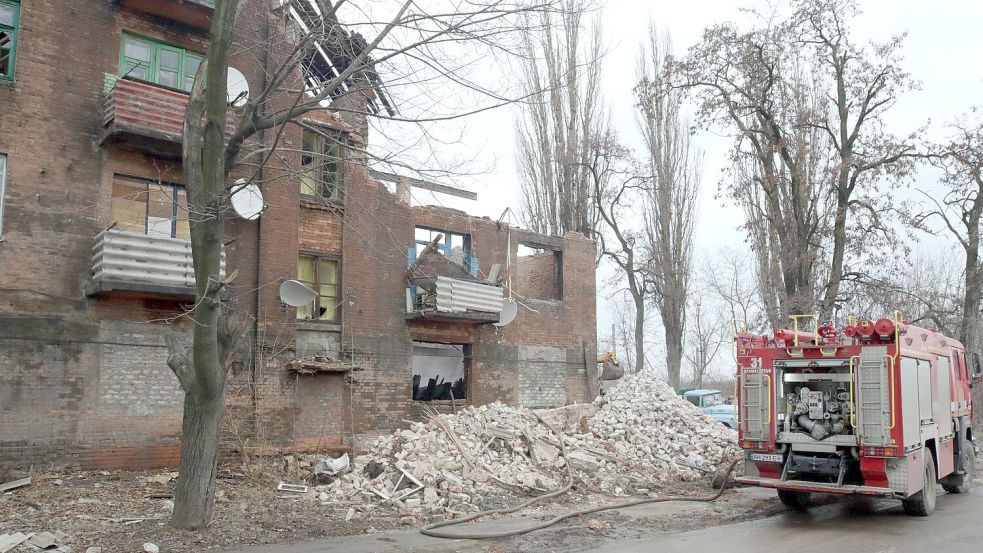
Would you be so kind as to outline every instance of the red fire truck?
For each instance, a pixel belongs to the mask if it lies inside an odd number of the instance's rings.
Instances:
[[[745,476],[739,479],[741,483],[777,489],[780,501],[795,509],[807,508],[812,493],[858,494],[902,499],[906,513],[926,516],[934,512],[937,482],[950,493],[967,493],[973,479],[976,446],[971,426],[972,417],[971,386],[981,378],[981,363],[976,353],[967,353],[961,343],[934,330],[913,326],[897,315],[892,319],[850,321],[841,331],[832,324],[814,325],[813,332],[799,331],[799,317],[793,317],[794,330],[778,330],[772,335],[736,334],[739,439],[746,456]]]

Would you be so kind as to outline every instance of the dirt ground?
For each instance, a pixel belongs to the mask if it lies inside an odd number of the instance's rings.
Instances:
[[[142,544],[148,541],[159,546],[162,552],[200,551],[238,545],[264,544],[386,530],[399,526],[399,515],[392,507],[379,503],[366,510],[362,504],[334,502],[321,504],[313,491],[303,495],[275,491],[280,478],[257,471],[246,472],[223,466],[219,474],[213,523],[200,533],[177,530],[166,525],[174,503],[167,497],[173,494],[176,473],[106,471],[32,474],[33,483],[29,486],[0,495],[0,533],[60,531],[70,536],[66,543],[77,553],[94,546],[102,548],[103,553],[143,551]],[[351,519],[346,520],[349,508],[355,509]]]
[[[58,531],[69,535],[65,542],[76,553],[82,553],[89,547],[101,547],[104,553],[143,551],[142,546],[146,541],[158,545],[162,553],[199,551],[306,540],[420,527],[431,521],[379,500],[367,504],[360,501],[319,500],[313,485],[307,495],[275,491],[281,472],[275,464],[245,468],[237,466],[220,467],[214,518],[210,527],[200,532],[181,531],[168,526],[176,473],[107,471],[34,473],[32,485],[0,495],[0,533]],[[580,486],[557,500],[523,511],[527,515],[546,516],[590,505],[616,503],[629,499],[590,492]],[[617,526],[622,533],[639,524],[638,520],[619,520],[619,514],[602,514],[569,522],[570,536],[602,536]],[[651,488],[656,495],[695,495],[707,493],[705,484],[683,483]],[[481,508],[488,509],[514,505],[527,497],[487,497]],[[507,546],[509,550],[531,550],[538,538],[532,534],[528,539]],[[706,524],[703,513],[686,524]],[[653,520],[642,523],[657,526],[671,522]],[[728,510],[721,508],[720,516],[726,518]]]

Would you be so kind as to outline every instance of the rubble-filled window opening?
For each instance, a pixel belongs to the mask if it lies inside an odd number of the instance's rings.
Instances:
[[[309,288],[317,292],[316,300],[311,304],[297,308],[297,318],[305,320],[318,320],[328,322],[338,322],[340,312],[339,299],[339,260],[335,259],[309,255],[300,255],[298,261],[298,280]]]
[[[120,53],[119,74],[180,90],[190,91],[196,74],[203,57],[190,52],[183,48],[129,33],[123,33]]]
[[[469,270],[472,258],[471,235],[456,233],[444,230],[417,226],[415,230],[415,239],[417,256],[419,256],[430,243],[440,235],[441,237],[437,244],[437,251],[452,261]]]
[[[413,368],[412,385],[412,396],[414,400],[421,401],[466,399],[467,389],[467,377],[466,362],[470,357],[470,346],[465,344],[449,344],[422,342],[413,342],[412,364]]]
[[[517,249],[517,256],[515,266],[515,277],[513,281],[513,285],[517,294],[528,299],[559,301],[563,300],[562,251],[554,250],[520,244]]]
[[[144,234],[151,236],[190,239],[187,197],[184,187],[176,184],[116,174],[113,180],[113,187],[111,203],[111,217],[116,229]]]
[[[0,0],[0,80],[13,81],[16,57],[17,33],[19,22],[19,0]]]
[[[300,183],[302,196],[313,196],[334,201],[342,201],[343,185],[342,171],[343,139],[340,133],[324,130],[323,134],[304,128],[302,150]]]

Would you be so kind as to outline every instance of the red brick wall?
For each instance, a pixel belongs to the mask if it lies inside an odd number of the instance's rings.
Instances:
[[[101,144],[104,73],[116,73],[123,28],[203,52],[204,32],[120,9],[118,2],[105,0],[73,3],[23,2],[15,83],[0,85],[0,152],[8,155],[3,238],[0,242],[0,456],[0,462],[26,465],[159,466],[175,462],[181,418],[177,383],[163,363],[165,326],[187,308],[179,302],[133,294],[86,298],[81,288],[90,275],[93,238],[109,224],[113,172],[184,182],[178,163],[123,144]],[[423,404],[411,401],[411,346],[413,339],[472,344],[468,402],[517,401],[519,348],[545,344],[566,351],[565,388],[567,402],[586,397],[582,350],[594,353],[594,244],[577,236],[547,239],[563,250],[564,302],[527,302],[514,323],[501,329],[489,325],[408,323],[405,314],[407,251],[414,243],[414,225],[470,233],[482,273],[505,261],[509,230],[493,221],[441,208],[415,208],[399,202],[383,185],[370,179],[358,153],[365,145],[365,117],[346,114],[353,150],[346,167],[344,206],[340,209],[302,203],[297,177],[301,128],[290,124],[278,138],[283,149],[259,173],[268,209],[258,221],[245,221],[230,215],[226,223],[227,274],[237,273],[229,302],[250,321],[248,351],[231,370],[224,440],[227,448],[351,443],[348,436],[354,429],[363,439],[420,416]],[[341,353],[359,370],[350,378],[333,375],[299,378],[287,372],[296,320],[294,310],[281,307],[276,291],[282,280],[296,277],[297,255],[300,250],[342,255],[343,294],[351,301],[342,307]],[[253,91],[262,86],[263,58],[251,49],[267,38],[272,21],[266,0],[249,0],[242,16],[244,39],[237,42],[232,64],[245,73]],[[523,231],[512,229],[513,258]],[[274,132],[256,135],[259,143],[272,143]],[[58,29],[85,29],[84,33],[52,32]],[[282,108],[294,98],[276,98]]]

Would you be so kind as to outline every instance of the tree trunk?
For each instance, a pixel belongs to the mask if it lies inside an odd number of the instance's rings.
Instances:
[[[645,311],[645,298],[640,294],[634,294],[635,312],[634,337],[635,344],[636,372],[644,371],[645,367],[644,333]]]
[[[977,246],[973,248],[967,248],[966,253],[965,280],[965,292],[963,304],[963,324],[961,328],[960,340],[968,352],[978,352],[977,338],[980,315],[981,294],[983,294],[983,276],[980,272]]]
[[[683,347],[683,326],[675,322],[669,322],[665,327],[665,336],[667,360],[667,369],[668,383],[673,389],[678,390],[681,388],[681,366]]]
[[[225,401],[224,386],[217,396],[209,397],[198,390],[185,394],[182,429],[180,469],[175,495],[175,507],[171,523],[175,527],[195,530],[207,526],[211,519],[214,502],[220,426]]]

